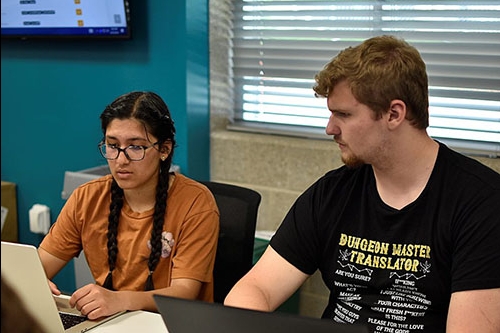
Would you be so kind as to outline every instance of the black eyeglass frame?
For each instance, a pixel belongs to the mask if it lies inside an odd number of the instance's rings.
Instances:
[[[98,145],[99,151],[100,153],[105,159],[110,160],[114,160],[118,159],[119,156],[122,151],[126,157],[129,161],[140,161],[144,159],[145,158],[146,150],[153,147],[158,144],[159,144],[159,141],[156,142],[148,146],[140,145],[130,145],[124,148],[120,148],[120,147],[114,145],[106,144],[105,142],[101,141]],[[141,148],[143,152],[143,156],[139,159],[135,159],[130,157],[127,152],[127,149],[132,148],[130,147],[137,148]],[[105,147],[110,147],[117,150],[117,154],[115,158],[110,158],[106,156],[102,149],[103,145]]]

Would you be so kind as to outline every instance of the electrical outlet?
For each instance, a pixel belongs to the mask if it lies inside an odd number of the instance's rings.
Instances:
[[[36,204],[29,210],[30,231],[34,233],[47,234],[50,227],[50,209],[48,206],[40,204]]]

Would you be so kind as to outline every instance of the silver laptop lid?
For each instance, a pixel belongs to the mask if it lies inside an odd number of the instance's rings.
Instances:
[[[54,333],[78,333],[85,332],[98,326],[126,312],[125,311],[119,312],[111,316],[94,320],[86,320],[65,330],[60,316],[59,311],[63,312],[76,314],[80,314],[79,311],[69,306],[69,295],[53,296],[37,250],[33,245],[6,242],[2,241],[1,248],[1,271],[4,278],[14,290],[16,290],[27,308],[44,328],[47,332]]]
[[[38,255],[37,249],[31,245],[3,242],[2,240],[1,247],[1,273],[3,277],[9,284],[16,291],[26,307],[40,324],[44,327],[46,332],[63,333],[64,329],[55,303],[42,265]]]

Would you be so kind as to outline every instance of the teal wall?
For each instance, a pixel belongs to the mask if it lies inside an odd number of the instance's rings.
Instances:
[[[134,90],[151,90],[161,95],[169,106],[177,129],[177,146],[173,160],[187,176],[197,179],[209,179],[209,76],[208,41],[208,0],[143,1],[131,0],[132,40],[1,40],[1,180],[17,183],[19,242],[38,245],[43,236],[29,232],[28,210],[36,203],[45,204],[51,208],[51,221],[54,222],[65,201],[61,197],[65,170],[76,171],[107,163],[98,154],[97,144],[101,138],[99,116],[106,105],[119,95]],[[73,265],[69,264],[54,280],[63,291],[71,291],[75,288]]]

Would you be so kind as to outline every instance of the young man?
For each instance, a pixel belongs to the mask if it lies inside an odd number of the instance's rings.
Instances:
[[[315,95],[325,97],[331,114],[326,131],[338,143],[345,166],[327,173],[298,198],[273,237],[267,250],[252,270],[236,284],[225,300],[225,305],[273,311],[299,288],[316,270],[320,270],[325,284],[330,291],[329,302],[322,317],[339,322],[365,324],[373,332],[500,332],[500,175],[476,161],[451,150],[428,136],[428,83],[425,65],[418,51],[404,41],[391,36],[382,36],[368,39],[360,45],[346,49],[325,66],[316,76]]]

